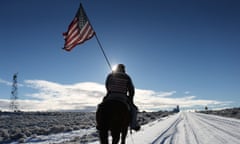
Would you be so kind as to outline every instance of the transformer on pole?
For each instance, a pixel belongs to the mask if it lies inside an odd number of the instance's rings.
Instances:
[[[17,74],[19,73],[15,73],[13,76],[12,91],[11,90],[10,105],[10,109],[14,112],[18,112],[19,111],[18,107],[19,105],[17,101],[18,97],[18,93],[17,78]]]

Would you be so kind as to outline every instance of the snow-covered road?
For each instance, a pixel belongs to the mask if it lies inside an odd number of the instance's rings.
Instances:
[[[138,132],[133,132],[133,134],[128,134],[127,141],[126,139],[127,144],[240,144],[240,119],[227,118],[218,116],[197,113],[191,112],[180,112],[180,113],[166,117],[160,119],[142,126],[141,130]],[[32,144],[47,144],[52,143],[77,144],[81,143],[78,138],[84,135],[92,136],[92,138],[86,137],[84,143],[93,144],[99,144],[98,138],[96,134],[96,130],[94,127],[90,129],[85,129],[64,133],[46,136],[38,136],[35,138],[31,138],[25,143]],[[72,140],[76,139],[76,141]]]
[[[127,144],[132,144],[130,143],[139,144],[240,144],[240,120],[230,118],[226,118],[217,116],[203,114],[190,112],[181,112],[181,113],[168,117],[169,118],[159,120],[152,123],[144,126],[141,131],[134,133],[131,136],[129,133],[127,140]]]

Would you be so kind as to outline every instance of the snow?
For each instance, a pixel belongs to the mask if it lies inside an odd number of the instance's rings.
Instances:
[[[180,112],[180,113],[156,120],[156,121],[143,125],[141,130],[137,132],[129,133],[126,140],[126,144],[240,144],[240,119],[229,118],[212,115],[203,114],[191,112]],[[84,143],[95,144],[99,144],[97,136],[92,134],[97,132],[95,128],[88,129],[82,130],[46,136],[38,136],[34,139],[29,139],[25,142],[30,144],[47,143],[82,143],[78,141],[73,142],[74,139],[83,135],[91,135],[96,137],[89,140]],[[111,140],[111,138],[108,139]]]
[[[89,129],[83,129],[70,132],[61,133],[57,134],[53,134],[46,136],[35,136],[37,137],[27,139],[24,143],[29,144],[42,144],[57,143],[55,144],[59,143],[68,142],[73,140],[79,137],[83,137],[82,136],[90,134],[96,132],[96,129],[95,128],[91,128]],[[95,137],[95,141],[96,140],[99,138]],[[90,141],[90,139],[87,140]]]
[[[178,114],[170,117],[164,120],[156,121],[153,123],[146,125],[141,131],[128,136],[127,143],[150,144],[148,143],[155,144],[240,144],[240,120],[230,118],[226,118],[217,116],[197,113],[187,112],[182,112]]]

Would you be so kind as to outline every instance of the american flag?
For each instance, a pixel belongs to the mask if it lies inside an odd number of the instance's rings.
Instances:
[[[86,14],[83,8],[81,3],[80,6],[75,17],[74,18],[68,28],[68,31],[64,33],[63,34],[65,41],[64,48],[66,51],[70,51],[77,45],[83,43],[87,40],[91,39],[95,34],[95,32],[90,23]]]

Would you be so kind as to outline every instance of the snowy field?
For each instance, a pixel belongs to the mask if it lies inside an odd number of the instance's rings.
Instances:
[[[157,113],[141,113],[140,120],[142,125],[142,129],[138,132],[129,133],[126,140],[127,144],[240,144],[240,121],[239,119],[223,117],[214,115],[191,112],[182,112],[172,115],[168,115],[162,111]],[[87,124],[86,119],[90,120],[94,118],[94,113],[89,114],[81,113],[75,113],[75,119],[72,118],[72,112],[69,116],[71,120],[67,123],[72,123],[74,120],[76,125],[80,125],[78,130],[71,130],[59,133],[54,134],[42,135],[36,135],[24,138],[24,143],[33,144],[77,144],[81,143],[94,144],[99,144],[98,134],[94,126],[85,125],[80,122],[78,124],[77,122],[82,115],[86,118],[84,123]],[[67,117],[63,118],[62,113],[54,114],[53,122],[57,122],[58,118],[63,121]],[[57,130],[56,126],[48,129],[51,130]],[[13,144],[19,143],[19,139],[18,142],[10,142]],[[0,143],[10,143],[8,142],[0,141]],[[1,127],[0,129],[4,129],[2,124]],[[49,116],[53,115],[53,113],[47,115]],[[64,129],[64,126],[59,128]],[[56,115],[59,115],[60,117],[56,117]],[[49,128],[51,124],[49,123]],[[65,129],[67,126],[65,124]]]
[[[24,112],[16,113],[4,112],[0,112],[0,144],[5,143],[32,143],[36,144],[39,143],[43,144],[43,143],[47,144],[52,143],[65,143],[70,142],[87,143],[99,140],[98,139],[98,134],[95,128],[95,113],[91,112]],[[138,120],[141,125],[146,124],[160,118],[165,117],[173,113],[172,112],[164,111],[160,111],[158,112],[143,112],[139,113]]]

